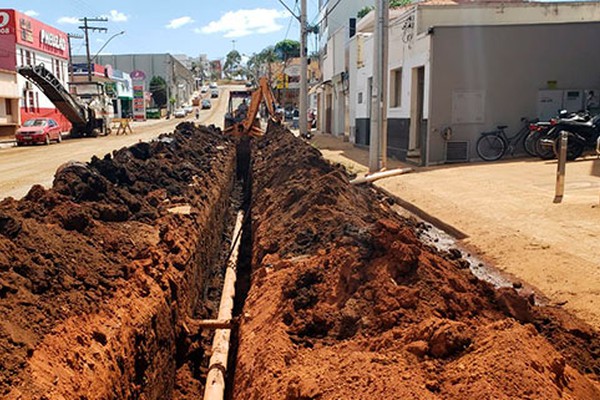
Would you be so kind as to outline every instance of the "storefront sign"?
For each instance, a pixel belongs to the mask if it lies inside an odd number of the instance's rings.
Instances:
[[[36,50],[64,60],[68,60],[68,47],[67,34],[57,29],[14,9],[0,9],[0,48],[14,52],[16,45],[21,45],[26,47],[30,50]],[[16,63],[14,56],[11,60],[7,58],[4,64],[0,59],[0,68],[13,70]]]
[[[13,24],[10,24],[11,20],[11,14],[5,11],[1,11],[0,14],[0,35],[4,35],[12,33],[11,30],[11,25]]]
[[[42,29],[40,32],[40,39],[41,43],[56,49],[63,51],[66,49],[66,39],[56,34],[51,33],[46,31]]]

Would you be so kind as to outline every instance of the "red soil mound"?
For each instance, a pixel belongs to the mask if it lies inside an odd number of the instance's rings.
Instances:
[[[234,173],[235,145],[217,132],[181,123],[176,133],[150,143],[141,143],[86,164],[71,164],[60,167],[50,191],[35,185],[23,200],[5,199],[0,204],[0,398],[162,398],[172,391],[177,367],[186,351],[182,343],[182,322],[197,312],[206,290],[206,268],[217,255],[222,231]],[[168,210],[183,203],[190,206],[190,213],[173,213]]]
[[[350,186],[343,170],[324,161],[317,151],[282,129],[274,128],[253,146],[253,276],[241,326],[234,390],[236,399],[358,399],[400,398],[413,399],[564,399],[600,399],[599,338],[597,332],[561,311],[534,307],[526,295],[511,288],[496,289],[473,276],[456,254],[443,254],[420,242],[418,222],[400,217],[389,208],[392,201],[371,189]]]

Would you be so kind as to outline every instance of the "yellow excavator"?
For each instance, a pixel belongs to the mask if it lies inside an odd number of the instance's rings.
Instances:
[[[267,77],[260,77],[258,86],[255,90],[231,91],[229,98],[228,111],[225,117],[224,129],[224,133],[239,137],[247,136],[250,137],[261,137],[264,133],[260,126],[260,120],[257,118],[261,103],[264,101],[269,118],[274,122],[280,123],[280,116],[276,113],[275,106],[275,98],[271,90]],[[241,102],[236,108],[234,107],[236,100]]]

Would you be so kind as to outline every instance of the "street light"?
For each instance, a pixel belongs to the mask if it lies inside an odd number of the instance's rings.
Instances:
[[[91,59],[90,64],[94,62],[94,60],[98,57],[100,53],[108,44],[111,40],[120,35],[126,34],[125,33],[125,31],[121,31],[111,36],[98,51],[95,56]]]

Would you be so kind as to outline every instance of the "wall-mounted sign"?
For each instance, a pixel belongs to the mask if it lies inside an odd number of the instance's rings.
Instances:
[[[22,40],[29,43],[33,43],[34,41],[33,34],[33,30],[31,22],[31,20],[24,18],[20,18],[19,22],[19,26],[20,34]]]
[[[48,32],[42,29],[40,32],[40,42],[45,45],[62,51],[66,50],[67,44],[65,38],[53,33]]]
[[[11,33],[10,26],[9,27],[10,18],[10,14],[7,12],[4,11],[0,12],[0,34],[7,34]]]

